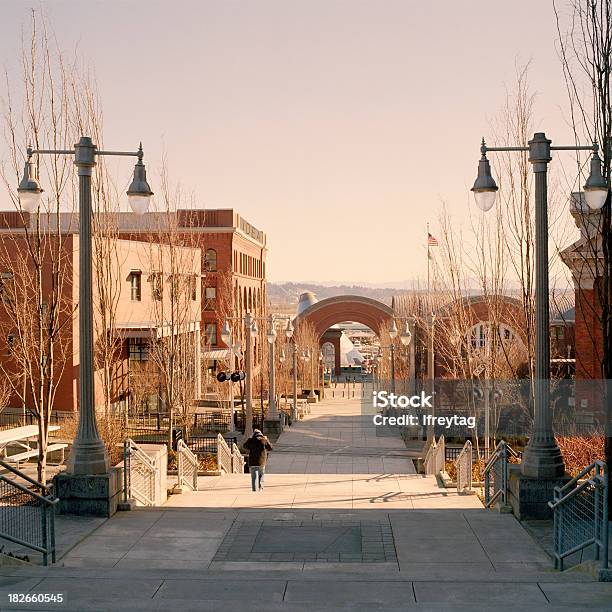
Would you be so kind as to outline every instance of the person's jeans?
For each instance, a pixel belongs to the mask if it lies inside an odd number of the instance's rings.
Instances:
[[[265,470],[265,466],[252,466],[250,468],[252,487],[252,491],[262,490]]]

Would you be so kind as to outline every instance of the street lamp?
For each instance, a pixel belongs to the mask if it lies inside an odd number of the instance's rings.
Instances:
[[[521,469],[524,476],[542,479],[553,479],[565,473],[562,455],[553,434],[552,419],[550,405],[549,281],[548,276],[548,222],[547,199],[547,170],[553,150],[592,151],[591,172],[584,187],[587,205],[595,210],[602,207],[608,194],[608,185],[601,173],[601,163],[596,142],[589,146],[566,146],[554,147],[544,133],[535,133],[527,147],[487,147],[483,138],[477,178],[472,189],[478,207],[485,212],[493,208],[498,188],[492,176],[487,155],[489,151],[513,151],[528,152],[535,176],[535,219],[536,277],[535,281],[536,329],[534,398],[534,430],[524,451]]]
[[[268,325],[267,339],[270,345],[269,358],[269,402],[268,419],[276,421],[279,417],[277,408],[276,399],[275,374],[275,344],[277,336],[273,314],[270,314],[268,320]]]
[[[152,192],[146,178],[142,146],[135,152],[99,151],[90,137],[82,136],[72,150],[35,150],[28,147],[23,177],[17,189],[20,205],[24,211],[33,213],[40,209],[43,190],[39,183],[35,165],[32,161],[32,155],[73,155],[79,178],[79,408],[79,421],[77,433],[72,445],[65,472],[69,475],[75,476],[108,474],[109,468],[107,451],[98,431],[95,410],[93,352],[94,348],[93,335],[92,258],[92,232],[91,228],[92,206],[91,176],[98,156],[136,156],[138,160],[135,166],[133,180],[127,192],[129,204],[135,214],[144,214],[148,208]]]

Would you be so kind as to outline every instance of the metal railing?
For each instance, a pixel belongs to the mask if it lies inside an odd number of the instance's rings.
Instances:
[[[427,451],[424,461],[425,475],[436,475],[444,470],[445,462],[445,442],[444,435],[441,435],[436,443],[434,439]]]
[[[157,469],[154,460],[149,457],[134,441],[128,438],[124,442],[124,501],[134,499],[145,506],[155,506],[155,486]]]
[[[179,486],[185,486],[194,491],[198,491],[198,458],[187,446],[183,440],[179,440],[177,444],[178,481]]]
[[[503,439],[498,444],[489,458],[486,464],[483,472],[484,476],[484,495],[485,507],[492,507],[499,498],[502,504],[507,504],[508,472],[508,460],[509,452],[513,452]]]
[[[244,473],[244,459],[242,455],[238,446],[233,442],[231,447],[232,463],[232,473],[237,474]]]
[[[31,478],[4,461],[0,460],[0,466],[8,471],[15,478],[10,478],[5,474],[0,475],[0,537],[11,542],[42,553],[44,566],[48,566],[50,556],[52,564],[56,562],[55,527],[55,506],[59,500],[53,496],[51,489]],[[17,482],[17,477],[25,482]]]
[[[457,457],[454,463],[456,470],[457,492],[460,493],[473,490],[472,489],[473,450],[471,441],[467,440],[463,448]]]
[[[606,464],[601,461],[595,461],[562,487],[554,487],[554,500],[548,503],[554,514],[554,526],[553,531],[555,568],[562,570],[565,558],[591,546],[595,546],[595,559],[600,561],[601,568],[608,568],[608,473]]]
[[[229,447],[222,435],[218,433],[217,440],[217,464],[219,470],[228,474],[232,474],[232,452]]]

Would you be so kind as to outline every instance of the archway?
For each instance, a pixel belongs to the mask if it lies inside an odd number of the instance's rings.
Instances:
[[[321,300],[313,304],[300,313],[295,320],[295,326],[304,321],[311,323],[319,339],[319,346],[329,342],[335,346],[335,364],[336,374],[340,374],[340,339],[341,331],[331,329],[334,325],[347,321],[360,323],[368,327],[375,333],[380,336],[382,331],[389,328],[394,316],[394,310],[382,302],[364,296],[344,295]]]

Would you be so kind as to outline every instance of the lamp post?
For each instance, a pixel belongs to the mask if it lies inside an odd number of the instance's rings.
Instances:
[[[278,421],[279,416],[275,395],[274,344],[276,337],[275,322],[278,318],[271,314],[266,318],[253,316],[250,312],[246,312],[244,317],[226,317],[222,333],[223,340],[226,344],[231,343],[231,331],[229,327],[229,320],[243,322],[244,326],[245,342],[245,399],[246,403],[245,416],[245,426],[244,439],[251,437],[253,430],[252,424],[253,418],[252,393],[252,343],[258,334],[257,321],[267,321],[268,325],[267,338],[271,346],[270,393],[269,415],[275,415],[270,420]],[[289,339],[293,334],[293,327],[289,319],[285,334]]]
[[[527,147],[487,147],[483,138],[477,178],[472,189],[477,205],[485,212],[493,208],[498,188],[491,174],[487,152],[508,151],[528,152],[535,176],[535,230],[536,268],[535,272],[536,332],[534,396],[534,429],[523,455],[521,467],[523,476],[544,479],[553,479],[564,475],[564,465],[562,455],[554,437],[550,404],[549,284],[548,273],[548,222],[547,199],[547,171],[553,150],[592,151],[591,171],[584,188],[587,205],[594,210],[604,206],[608,191],[608,185],[601,173],[601,163],[596,142],[589,146],[551,146],[551,141],[540,131],[529,142]]]
[[[274,323],[274,318],[272,314],[270,314],[268,320],[268,326],[267,339],[270,345],[269,358],[269,400],[267,416],[269,420],[276,420],[279,418],[276,401],[275,367],[275,344],[277,335]]]
[[[228,320],[226,319],[222,328],[221,335],[222,340],[229,348],[231,362],[230,363],[230,369],[235,368],[235,358],[241,356],[240,351],[241,347],[240,343],[233,343],[233,338],[230,326]],[[235,408],[234,404],[233,383],[231,376],[228,380],[229,394],[229,398],[231,414],[232,431],[236,430]]]
[[[72,476],[99,475],[107,474],[109,470],[108,455],[98,430],[95,411],[93,354],[94,348],[93,334],[92,261],[92,199],[91,176],[98,156],[134,156],[138,159],[134,169],[133,180],[127,191],[129,203],[134,213],[143,215],[148,208],[152,193],[146,178],[146,170],[142,161],[143,157],[142,144],[136,152],[99,151],[90,137],[82,136],[73,149],[63,150],[42,149],[36,150],[28,148],[23,177],[18,187],[20,205],[26,212],[35,213],[40,207],[43,190],[38,182],[36,168],[32,160],[32,155],[73,155],[79,178],[79,388],[79,425],[66,466],[65,473]]]

